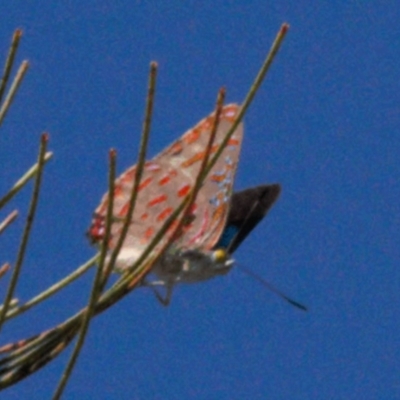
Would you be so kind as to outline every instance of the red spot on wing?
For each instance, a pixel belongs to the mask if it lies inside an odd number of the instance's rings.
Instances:
[[[193,156],[187,160],[181,163],[181,167],[185,168],[190,166],[197,162],[198,162],[204,159],[206,152],[207,151],[203,151],[197,153]],[[210,154],[215,153],[219,146],[217,145],[213,145],[211,149]]]
[[[220,204],[214,211],[212,217],[212,224],[216,221],[222,218],[224,212],[226,208],[226,205],[224,204]]]
[[[143,189],[149,185],[153,179],[152,177],[150,177],[146,178],[144,181],[143,180],[140,184],[138,189],[139,191]]]
[[[212,182],[216,182],[218,183],[223,182],[226,177],[226,174],[218,174],[217,173],[213,174],[210,178],[210,179]]]
[[[147,205],[148,207],[152,207],[153,206],[161,203],[167,200],[167,195],[165,194],[163,194],[156,197],[149,201]]]
[[[189,159],[181,163],[181,166],[184,168],[186,168],[192,165],[197,162],[202,160],[204,157],[204,152],[201,152],[196,154]]]
[[[239,145],[240,141],[239,143],[239,140],[232,138],[230,140],[229,138],[228,145],[232,146],[236,146]]]
[[[134,167],[128,170],[121,176],[120,181],[123,184],[130,182],[132,182],[134,179],[136,171],[136,167]]]
[[[141,243],[147,243],[151,238],[154,234],[155,231],[153,227],[149,227],[144,233],[144,235],[142,239],[141,238]]]
[[[165,220],[173,211],[173,208],[171,207],[169,207],[165,209],[156,217],[157,222],[161,222]]]
[[[104,217],[101,216],[97,214],[93,217],[92,223],[87,233],[90,238],[92,243],[97,243],[101,241],[104,237],[105,233],[105,222]]]
[[[105,215],[108,205],[108,198],[107,198],[102,202],[104,203],[101,203],[96,212],[96,213],[101,215]]]
[[[142,214],[140,218],[142,221],[146,220],[149,216],[150,215],[146,212]]]
[[[187,184],[183,186],[178,190],[178,197],[182,197],[188,194],[191,188],[191,185]]]
[[[222,204],[224,202],[224,198],[225,196],[223,191],[221,191],[217,193],[216,197],[218,201]]]
[[[160,186],[162,186],[168,183],[171,179],[172,178],[168,175],[163,177],[158,181],[158,182]]]
[[[114,189],[114,198],[120,197],[123,192],[123,188],[122,185],[118,184],[120,185],[116,185]]]
[[[213,117],[207,117],[206,119],[202,121],[199,127],[200,130],[207,130],[211,129],[212,125],[213,125],[214,119]]]
[[[169,154],[175,156],[173,155],[177,155],[182,152],[183,148],[181,141],[178,141],[172,145],[168,151]]]
[[[126,216],[129,208],[129,202],[126,202],[120,210],[117,215],[118,217],[122,218]]]
[[[195,142],[199,139],[201,132],[202,131],[198,128],[195,128],[187,133],[184,137],[185,142],[188,146],[189,145]]]

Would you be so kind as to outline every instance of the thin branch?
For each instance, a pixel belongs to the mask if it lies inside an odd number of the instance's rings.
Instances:
[[[38,171],[32,195],[31,202],[22,238],[14,270],[6,295],[3,307],[0,311],[0,330],[1,330],[4,320],[18,280],[25,254],[37,206],[41,184],[42,173],[44,165],[44,161],[48,139],[48,134],[42,134],[38,160]]]
[[[20,67],[17,72],[17,73],[4,101],[0,108],[0,127],[2,123],[12,102],[19,87],[28,69],[29,65],[28,61],[23,61]]]
[[[3,264],[0,268],[0,279],[8,272],[10,268],[10,264],[8,263]]]
[[[211,150],[214,142],[218,127],[225,97],[225,89],[221,88],[218,94],[216,103],[215,112],[215,116],[214,118],[210,136],[205,150],[205,154],[200,167],[194,186],[188,195],[188,201],[184,211],[180,220],[176,228],[174,233],[171,237],[171,241],[174,241],[177,236],[180,232],[190,211],[190,210],[196,199],[198,193],[202,185],[205,178],[204,171],[206,170],[209,159],[211,154]]]
[[[99,264],[98,267],[103,273],[102,281],[99,286],[99,297],[101,293],[106,285],[109,277],[113,269],[113,264],[108,261],[106,266],[105,266],[108,249],[108,244],[111,237],[112,219],[113,215],[114,203],[114,197],[116,168],[116,151],[112,149],[109,153],[109,158],[110,162],[109,169],[109,180],[108,184],[109,190],[109,200],[106,214],[106,218],[105,233],[103,242],[101,247]]]
[[[18,215],[18,211],[17,210],[13,210],[0,224],[0,234],[2,234],[5,229],[16,219]]]
[[[74,337],[84,314],[87,308],[83,308],[74,315],[55,327],[41,333],[15,343],[5,345],[0,348],[1,353],[13,351],[9,356],[3,357],[0,361],[0,366],[7,365],[7,367],[0,370],[0,389],[5,387],[4,382],[9,379],[4,379],[4,373],[21,365],[26,371],[28,375],[34,371],[30,368],[24,368],[27,366],[31,366],[39,361],[41,357],[49,358],[46,349],[52,342],[55,347],[60,346],[67,340],[69,342]],[[65,336],[69,337],[69,341]],[[72,336],[70,334],[74,332]],[[11,382],[11,384],[16,382]]]
[[[107,217],[106,233],[102,243],[100,261],[94,281],[90,298],[86,311],[84,314],[78,338],[71,356],[53,396],[54,400],[60,399],[77,360],[88,331],[91,318],[94,314],[95,308],[103,288],[111,271],[110,266],[108,269],[108,273],[104,276],[103,272],[108,246],[109,240],[111,236],[111,230],[113,209],[114,197],[115,165],[115,161],[116,151],[110,151],[109,182]]]
[[[24,186],[29,180],[37,174],[39,166],[37,162],[26,172],[2,198],[0,198],[0,209],[4,207]],[[53,152],[47,152],[44,157],[43,163],[46,163],[53,156]]]
[[[132,218],[137,196],[138,191],[146,159],[146,154],[151,125],[151,121],[153,109],[156,82],[157,70],[158,66],[156,62],[151,62],[150,67],[148,90],[146,105],[145,116],[144,120],[139,153],[134,182],[131,193],[127,214],[117,243],[112,253],[110,260],[110,265],[114,265],[126,237]]]
[[[0,362],[2,367],[0,371],[0,390],[8,386],[13,384],[34,372],[48,363],[66,347],[74,337],[82,317],[83,313],[81,312],[72,318],[50,330],[41,334],[25,340],[21,342],[17,343],[17,347],[10,345],[3,346],[2,351],[7,351],[7,347],[12,350],[11,354],[7,357],[2,358]]]
[[[3,97],[5,89],[6,88],[11,71],[14,61],[17,50],[19,45],[20,39],[22,35],[22,30],[18,29],[14,32],[13,36],[8,55],[5,63],[3,75],[0,84],[0,104]]]
[[[59,291],[74,281],[83,274],[90,268],[97,263],[100,256],[96,255],[89,260],[84,264],[78,268],[69,275],[30,300],[18,307],[14,309],[9,311],[6,316],[6,320],[14,317],[28,310],[34,306],[45,300]]]
[[[9,310],[14,308],[18,305],[19,301],[19,299],[17,298],[13,298],[10,303],[9,306]],[[4,306],[2,304],[0,307],[0,310],[3,309]],[[4,266],[7,265],[6,263]],[[7,272],[6,270],[5,272]]]
[[[268,54],[248,93],[245,98],[243,102],[242,107],[237,118],[241,120],[244,115],[247,111],[262,83],[278,52],[289,29],[289,25],[286,23],[284,23],[277,34]]]
[[[242,104],[242,106],[232,126],[219,148],[214,155],[204,173],[206,177],[219,158],[222,152],[225,147],[239,124],[242,120],[264,79],[278,51],[289,28],[289,24],[283,23],[273,43],[267,56]]]

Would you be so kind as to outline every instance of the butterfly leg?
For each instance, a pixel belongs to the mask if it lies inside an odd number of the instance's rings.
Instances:
[[[147,282],[145,279],[142,283],[142,286],[145,286],[150,288],[153,292],[159,302],[164,306],[168,306],[170,303],[172,296],[172,295],[174,284],[173,282],[157,281]],[[165,291],[165,295],[163,296],[156,288],[156,286],[163,286],[166,288]]]

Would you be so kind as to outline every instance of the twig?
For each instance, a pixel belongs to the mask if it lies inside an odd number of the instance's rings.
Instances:
[[[17,210],[13,210],[0,224],[0,234],[2,234],[5,229],[16,219],[18,215],[18,211]]]
[[[17,306],[19,302],[18,298],[13,298],[10,303],[9,305],[9,309],[12,309]],[[2,305],[0,305],[0,310],[3,309],[4,306]],[[8,265],[6,264],[2,266]],[[5,272],[7,272],[6,270]]]
[[[78,338],[73,351],[54,394],[52,399],[56,400],[60,399],[77,360],[88,331],[90,321],[94,313],[97,302],[104,286],[111,271],[111,268],[108,268],[108,274],[103,274],[108,245],[111,234],[112,216],[113,212],[114,194],[115,168],[115,161],[116,151],[110,151],[109,182],[107,217],[106,231],[104,239],[102,243],[100,261],[94,281],[89,302],[83,317]]]
[[[264,79],[278,51],[289,28],[289,24],[283,23],[276,37],[264,62],[242,104],[242,106],[231,128],[227,133],[225,138],[211,160],[204,173],[206,177],[219,158],[223,150],[239,124],[242,120]]]
[[[0,209],[6,205],[23,187],[31,178],[35,176],[38,171],[39,166],[37,162],[22,176],[6,194],[6,195],[1,198],[0,199]],[[43,162],[45,163],[53,156],[53,152],[47,152],[44,157]]]
[[[15,95],[28,69],[29,65],[28,61],[24,60],[21,64],[20,68],[19,68],[12,84],[3,103],[0,108],[0,127],[2,123],[8,110]]]
[[[1,330],[7,311],[15,289],[18,280],[25,254],[34,218],[38,201],[42,175],[48,139],[48,135],[44,133],[41,137],[40,147],[38,161],[38,171],[32,195],[31,202],[22,238],[15,266],[6,295],[3,307],[0,311],[0,330]]]
[[[121,232],[120,236],[110,258],[110,265],[114,265],[125,240],[132,218],[137,196],[146,158],[146,154],[147,148],[151,125],[151,121],[153,109],[155,89],[156,84],[157,68],[158,67],[156,62],[152,62],[150,65],[150,69],[148,89],[148,93],[146,103],[145,117],[144,119],[139,153],[134,182],[130,198],[128,211]]]
[[[7,85],[8,81],[14,61],[15,57],[22,34],[22,30],[18,29],[14,32],[13,36],[8,55],[5,63],[3,75],[0,84],[0,103],[2,99]]]
[[[89,260],[84,264],[74,271],[69,275],[41,293],[25,303],[18,307],[9,311],[6,316],[5,320],[12,318],[28,310],[34,306],[45,300],[66,286],[74,281],[82,275],[98,261],[98,254]]]
[[[101,247],[100,256],[98,267],[103,273],[102,281],[100,283],[98,291],[100,295],[107,283],[108,279],[111,274],[113,269],[113,266],[108,260],[105,266],[108,249],[108,244],[111,237],[111,231],[113,219],[114,199],[115,178],[116,164],[116,151],[112,149],[109,153],[110,166],[109,167],[109,180],[108,184],[109,190],[109,200],[107,209],[106,218],[105,233],[103,242]]]
[[[8,263],[3,264],[0,268],[0,279],[8,272],[10,268],[10,264]]]
[[[180,220],[176,228],[174,233],[171,237],[171,241],[174,241],[176,237],[180,232],[190,211],[190,210],[196,199],[198,193],[205,178],[204,172],[207,166],[211,152],[212,146],[214,142],[220,120],[220,117],[225,97],[225,89],[221,88],[218,94],[216,103],[215,112],[215,116],[214,118],[210,136],[205,150],[205,154],[198,172],[198,175],[196,180],[194,186],[188,195],[188,200],[187,204]]]

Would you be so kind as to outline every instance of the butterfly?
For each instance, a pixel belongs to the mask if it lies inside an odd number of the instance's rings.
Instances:
[[[162,304],[169,304],[174,286],[178,283],[195,283],[225,274],[232,268],[234,262],[231,255],[250,232],[260,221],[277,198],[280,191],[280,185],[263,185],[232,194],[233,184],[243,138],[243,124],[239,123],[220,156],[205,178],[193,204],[188,218],[178,235],[161,258],[153,266],[151,271],[157,279],[150,280],[146,276],[141,285],[151,287]],[[202,161],[206,155],[206,149],[216,114],[212,113],[186,132],[177,140],[152,159],[146,162],[138,191],[137,201],[128,232],[114,266],[117,271],[122,271],[131,266],[137,261],[163,224],[183,199],[194,187]],[[115,248],[129,208],[129,201],[137,166],[133,166],[124,172],[115,182],[113,213],[111,237],[107,247],[110,251]],[[223,107],[220,117],[217,131],[210,153],[215,154],[238,115],[240,107],[234,103]],[[105,218],[109,199],[106,193],[95,211],[88,233],[91,242],[99,244],[104,239],[105,229]],[[171,237],[177,224],[173,224],[153,251],[158,251]],[[167,291],[164,297],[155,288],[163,285]]]

